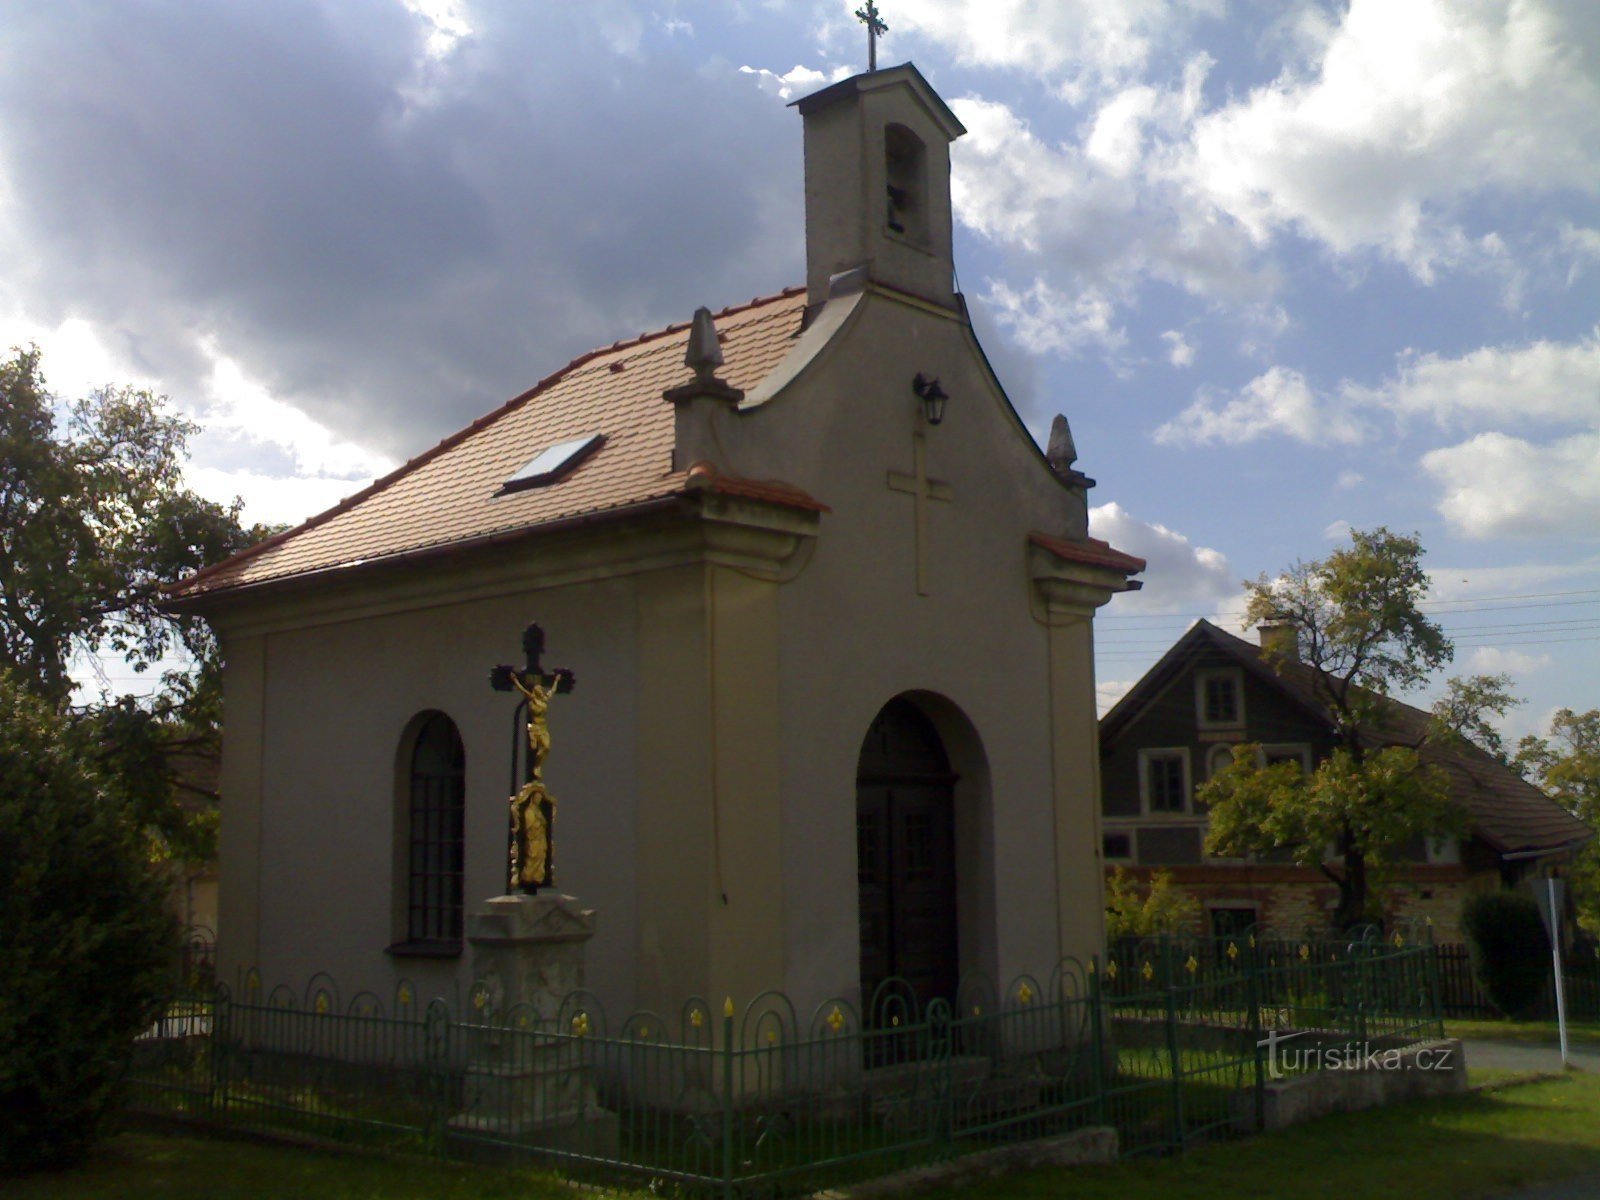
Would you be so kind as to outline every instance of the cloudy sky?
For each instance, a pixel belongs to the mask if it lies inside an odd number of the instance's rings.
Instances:
[[[1067,412],[1095,490],[1094,532],[1151,561],[1145,592],[1117,602],[1099,626],[1101,697],[1119,695],[1197,615],[1236,612],[1241,579],[1330,551],[1352,525],[1420,532],[1460,671],[1509,670],[1526,701],[1511,732],[1542,726],[1553,707],[1600,705],[1600,9],[1590,0],[885,0],[884,63],[914,60],[970,129],[954,150],[958,269],[987,345],[1033,430]],[[215,0],[11,0],[0,35],[0,338],[40,343],[52,385],[67,396],[110,381],[153,385],[207,427],[194,446],[193,485],[266,521],[300,520],[594,345],[803,281],[800,126],[787,101],[865,64],[855,1]]]

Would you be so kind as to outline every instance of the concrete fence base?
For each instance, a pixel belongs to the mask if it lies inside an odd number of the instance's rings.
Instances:
[[[1463,1093],[1467,1088],[1467,1071],[1462,1043],[1457,1039],[1445,1039],[1399,1048],[1375,1047],[1342,1055],[1323,1047],[1316,1048],[1328,1065],[1322,1069],[1267,1081],[1262,1092],[1262,1129],[1271,1131],[1336,1113],[1355,1111],[1410,1099]],[[1241,1133],[1255,1129],[1254,1098],[1248,1090],[1234,1097],[1234,1124]],[[1287,1054],[1295,1043],[1285,1042],[1284,1050]]]

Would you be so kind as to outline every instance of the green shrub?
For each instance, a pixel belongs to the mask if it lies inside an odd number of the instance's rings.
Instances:
[[[0,671],[0,1167],[11,1170],[73,1161],[94,1141],[114,1104],[138,1035],[159,1011],[176,945],[176,925],[165,906],[165,885],[113,792],[91,769],[72,719],[36,701]]]
[[[1162,869],[1151,872],[1146,887],[1142,890],[1132,874],[1123,868],[1117,866],[1107,884],[1105,922],[1106,937],[1112,942],[1125,937],[1141,937],[1188,932],[1200,924],[1201,910],[1199,902],[1188,894],[1177,890],[1170,872]]]
[[[1508,1018],[1524,1014],[1540,997],[1550,966],[1550,946],[1535,902],[1525,895],[1507,890],[1473,895],[1462,908],[1462,924],[1469,946],[1474,974],[1496,1008]]]

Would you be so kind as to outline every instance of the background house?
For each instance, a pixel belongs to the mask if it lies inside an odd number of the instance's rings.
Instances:
[[[1228,763],[1237,742],[1258,743],[1266,761],[1300,761],[1308,770],[1334,750],[1333,727],[1311,683],[1311,668],[1294,661],[1273,664],[1252,644],[1202,620],[1192,627],[1101,721],[1102,849],[1107,870],[1122,866],[1139,876],[1167,868],[1178,888],[1200,902],[1202,931],[1224,933],[1253,924],[1269,936],[1292,937],[1327,928],[1338,890],[1321,872],[1287,861],[1216,859],[1205,854],[1206,814],[1194,797],[1199,786]],[[1430,714],[1391,699],[1384,740],[1422,747],[1422,757],[1447,771],[1453,795],[1471,815],[1469,837],[1420,839],[1406,862],[1386,872],[1387,885],[1378,889],[1389,921],[1432,921],[1441,940],[1458,941],[1460,904],[1469,893],[1511,885],[1569,857],[1593,832],[1505,765],[1470,743],[1427,741]],[[1262,642],[1284,636],[1284,629],[1264,626]]]

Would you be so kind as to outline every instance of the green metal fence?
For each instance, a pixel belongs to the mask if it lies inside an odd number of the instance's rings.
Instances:
[[[1445,943],[1437,946],[1441,977],[1441,1000],[1446,1018],[1493,1019],[1502,1016],[1476,977],[1468,947],[1461,943]],[[1565,1006],[1569,1020],[1594,1022],[1600,1020],[1600,946],[1586,939],[1563,952],[1563,982]],[[1552,1021],[1557,1018],[1552,969],[1537,998],[1527,1011],[1516,1015],[1522,1019]]]
[[[1261,957],[1176,942],[1127,948],[1085,966],[1067,961],[1045,982],[1027,975],[999,990],[978,976],[925,1005],[900,981],[885,983],[863,1012],[846,1000],[829,1000],[802,1017],[781,993],[764,994],[738,1010],[693,999],[670,1017],[640,1012],[613,1026],[597,996],[572,993],[554,1014],[497,1006],[492,988],[477,984],[459,1013],[402,981],[388,998],[364,992],[345,1001],[331,977],[317,976],[305,989],[265,988],[253,971],[237,984],[181,995],[139,1045],[132,1106],[234,1128],[293,1132],[400,1151],[539,1164],[586,1182],[668,1186],[727,1196],[807,1193],[979,1151],[1110,1124],[1118,1130],[1123,1154],[1170,1154],[1202,1139],[1258,1127],[1266,1029],[1303,1028],[1327,1040],[1419,1040],[1440,1036],[1433,948],[1378,946],[1352,952]]]

